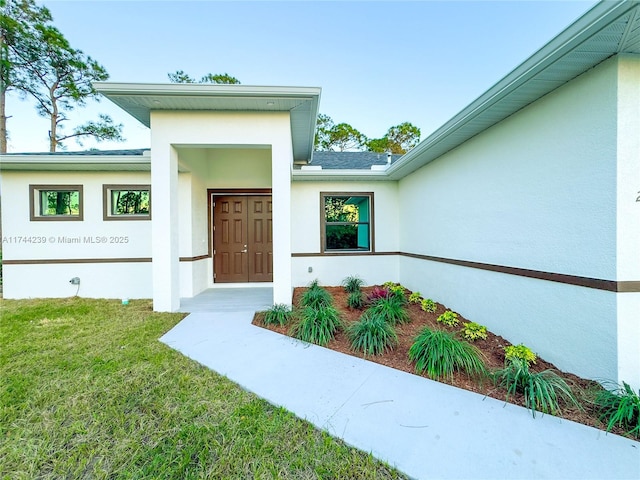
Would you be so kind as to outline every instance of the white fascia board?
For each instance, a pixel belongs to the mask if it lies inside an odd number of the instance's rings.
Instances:
[[[471,120],[476,118],[507,95],[534,78],[538,74],[609,24],[632,9],[640,6],[640,0],[628,0],[613,2],[604,0],[596,5],[490,88],[484,93],[405,155],[396,161],[387,171],[393,179],[400,179],[441,155],[429,156],[432,146],[444,140]],[[457,142],[450,150],[464,143],[468,138]],[[504,119],[517,111],[519,107],[504,115]],[[557,87],[551,87],[546,93],[540,94],[539,99]]]
[[[290,98],[319,96],[321,91],[319,87],[268,86],[240,85],[214,84],[194,84],[138,83],[110,82],[94,82],[93,86],[99,92],[106,95],[111,94],[132,95],[207,96],[274,97]]]
[[[146,166],[150,167],[150,154],[146,152],[142,155],[97,155],[93,156],[85,155],[31,155],[27,154],[23,155],[0,155],[0,170],[18,170],[23,169],[34,170],[36,167],[44,171],[53,171],[62,170],[71,171],[76,170],[81,171],[87,169],[95,169],[100,166],[138,166],[142,168]]]
[[[379,181],[392,180],[386,171],[359,170],[355,169],[325,169],[318,171],[308,170],[304,171],[300,170],[293,170],[292,177],[292,181]]]

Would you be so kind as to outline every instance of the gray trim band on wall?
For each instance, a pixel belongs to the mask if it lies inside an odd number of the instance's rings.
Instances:
[[[182,262],[192,262],[201,260],[211,258],[211,254],[203,254],[205,255],[201,255],[192,257],[179,257],[179,261]]]
[[[315,257],[330,257],[353,256],[386,256],[401,255],[401,252],[372,252],[344,251],[340,252],[334,251],[330,253],[292,253],[291,256],[292,258]]]
[[[313,257],[336,257],[348,255],[352,256],[369,255],[397,255],[406,257],[443,263],[524,277],[537,279],[613,292],[636,293],[640,292],[640,281],[615,281],[548,272],[477,262],[402,252],[381,252],[355,253],[344,252],[331,254],[313,253],[293,253],[292,258]]]
[[[34,265],[57,264],[93,264],[116,263],[152,263],[152,257],[142,257],[140,258],[105,258],[83,259],[65,259],[17,260],[3,260],[3,265]],[[200,260],[210,258],[210,255],[207,254],[194,257],[180,257],[178,261],[185,262],[191,262]]]
[[[83,259],[60,259],[20,260],[3,260],[3,265],[32,265],[55,264],[80,264],[89,263],[87,264],[96,263],[150,263],[153,261],[149,256],[144,258],[105,258]]]

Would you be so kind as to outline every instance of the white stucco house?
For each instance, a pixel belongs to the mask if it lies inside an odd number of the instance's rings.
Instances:
[[[225,85],[97,83],[97,90],[151,129],[149,150],[50,154],[11,154],[0,157],[1,172],[4,297],[11,298],[80,296],[116,298],[152,298],[156,311],[176,311],[182,298],[194,296],[206,289],[232,285],[272,285],[275,303],[291,303],[292,288],[317,279],[324,285],[338,284],[347,275],[358,274],[370,284],[393,280],[443,303],[515,343],[527,343],[560,368],[589,378],[623,380],[640,388],[640,2],[601,2],[404,156],[399,157],[367,153],[313,153],[313,140],[320,99],[320,88]],[[69,284],[73,277],[81,278],[80,286]]]

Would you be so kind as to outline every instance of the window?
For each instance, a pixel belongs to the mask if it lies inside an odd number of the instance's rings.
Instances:
[[[373,251],[372,225],[373,221],[373,193],[321,193],[322,252],[356,251]]]
[[[82,185],[29,185],[30,199],[30,217],[31,221],[81,221],[83,218],[83,189]]]
[[[151,197],[149,185],[103,185],[103,216],[104,220],[149,220],[151,217]]]

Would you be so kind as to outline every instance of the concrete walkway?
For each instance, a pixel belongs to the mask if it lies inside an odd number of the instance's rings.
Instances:
[[[281,406],[349,444],[372,454],[413,478],[424,479],[640,479],[640,443],[579,424],[547,415],[533,417],[526,409],[313,345],[309,345],[252,325],[253,311],[215,313],[192,313],[161,338],[162,342],[221,374],[275,405]]]

